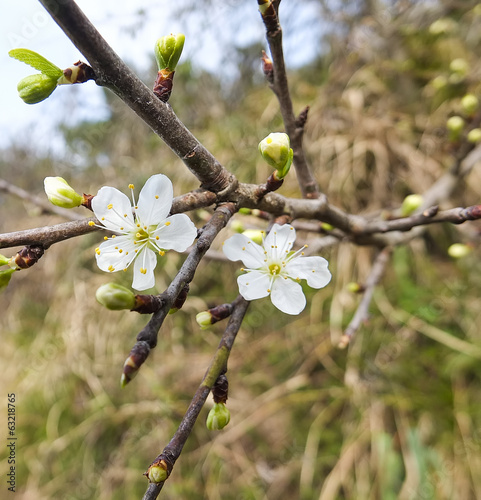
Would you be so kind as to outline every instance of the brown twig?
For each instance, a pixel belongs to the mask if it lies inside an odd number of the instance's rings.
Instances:
[[[153,462],[149,468],[148,474],[151,469],[159,464],[166,468],[167,477],[171,473],[173,466],[180,455],[184,446],[203,407],[209,393],[221,374],[225,373],[227,369],[227,362],[234,342],[249,304],[240,296],[232,303],[233,311],[219,345],[205,374],[202,382],[196,392],[176,432],[169,443]],[[142,500],[155,500],[163,487],[165,481],[158,483],[150,483]]]
[[[303,197],[308,198],[317,198],[319,194],[319,186],[311,171],[304,152],[303,145],[304,126],[306,122],[308,108],[304,109],[298,118],[295,116],[291,99],[283,54],[282,31],[277,12],[278,4],[271,4],[265,12],[260,11],[266,28],[266,36],[269,46],[273,64],[273,82],[269,84],[278,100],[286,132],[289,137],[294,154],[293,160]],[[270,3],[259,1],[259,5]]]
[[[121,98],[174,152],[200,181],[205,188],[216,193],[236,188],[236,177],[226,170],[216,159],[193,135],[177,117],[170,106],[159,99],[153,93],[116,54],[73,0],[39,0],[55,21],[87,59],[95,72],[97,84],[109,88]]]
[[[364,285],[363,295],[360,303],[351,321],[347,327],[340,341],[339,346],[341,348],[345,348],[349,343],[362,324],[368,317],[369,313],[368,312],[375,287],[379,282],[383,275],[391,254],[392,250],[390,247],[386,247],[377,255],[369,276]]]
[[[179,271],[169,286],[159,297],[162,302],[162,306],[152,316],[148,323],[137,336],[137,344],[148,345],[148,349],[140,364],[136,363],[136,374],[142,363],[146,360],[151,349],[157,345],[157,339],[159,330],[164,320],[179,294],[183,290],[185,286],[191,282],[198,266],[201,260],[220,231],[224,227],[235,212],[235,206],[232,204],[223,204],[217,208],[212,217],[203,229],[196,243],[181,267]],[[125,385],[134,376],[129,372],[129,376],[122,379],[122,384]]]

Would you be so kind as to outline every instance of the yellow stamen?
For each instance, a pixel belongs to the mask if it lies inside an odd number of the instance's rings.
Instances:
[[[108,209],[112,209],[113,208],[113,204],[109,204],[107,207]]]
[[[119,249],[119,253],[122,253],[124,251],[121,249]]]
[[[160,256],[164,256],[165,255],[165,251],[160,251],[158,252]]]
[[[169,222],[168,220],[166,223],[165,221],[165,226],[170,226],[171,224],[170,220]]]
[[[155,195],[155,199],[159,199],[159,196],[157,195]]]
[[[111,265],[108,267],[108,269],[111,273],[112,272],[116,269]]]
[[[98,254],[96,255],[100,255],[100,249],[98,246],[95,250],[95,252]]]
[[[108,240],[108,237],[106,236],[104,236],[104,240]]]
[[[95,226],[95,222],[91,221],[90,222],[89,220],[88,225],[92,227],[93,226]]]
[[[134,184],[130,184],[128,185],[129,189],[132,189],[133,191],[134,187]]]
[[[147,269],[146,268],[142,268],[141,267],[140,272],[145,275],[147,273]]]

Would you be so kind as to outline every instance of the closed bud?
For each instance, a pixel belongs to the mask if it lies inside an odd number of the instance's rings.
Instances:
[[[210,312],[208,311],[202,311],[196,315],[196,321],[202,330],[208,329],[212,324],[212,316]]]
[[[477,143],[481,141],[481,129],[479,128],[475,128],[470,131],[467,136],[467,140],[472,143]]]
[[[96,297],[97,301],[109,310],[130,310],[134,308],[136,304],[136,296],[132,291],[121,285],[113,283],[107,283],[98,288],[96,292]]]
[[[461,58],[457,58],[453,60],[452,60],[449,67],[451,72],[456,74],[462,77],[466,76],[470,68],[468,63],[465,59]]]
[[[334,228],[335,227],[330,224],[325,222],[322,222],[321,225],[321,229],[327,232],[332,231]]]
[[[162,483],[168,478],[169,474],[167,464],[165,460],[161,460],[151,465],[145,474],[148,479],[150,483]]]
[[[471,248],[468,245],[459,243],[456,243],[451,245],[448,249],[448,255],[453,258],[458,259],[462,258],[466,256],[471,252]]]
[[[364,287],[360,284],[356,282],[349,282],[346,286],[346,288],[349,292],[354,293],[360,293],[364,291]]]
[[[174,71],[179,60],[182,52],[185,40],[185,36],[182,34],[172,35],[160,37],[156,42],[154,50],[156,60],[160,71],[167,69]]]
[[[423,202],[423,198],[422,195],[416,194],[413,194],[406,196],[402,203],[401,208],[401,216],[405,217],[411,214],[421,206]]]
[[[467,94],[462,98],[461,103],[461,105],[463,110],[468,116],[472,116],[477,110],[479,106],[479,101],[475,95],[471,94]]]
[[[250,230],[246,230],[241,234],[243,234],[255,243],[261,245],[264,239],[265,233],[265,232],[261,230],[249,229]]]
[[[293,151],[290,147],[290,141],[288,135],[284,133],[271,133],[259,143],[259,150],[264,160],[271,166],[277,170],[277,179],[282,179],[287,175],[293,160]]]
[[[230,413],[229,411],[224,403],[214,403],[214,405],[210,411],[207,418],[206,425],[208,430],[220,430],[224,428],[228,424],[230,420]]]
[[[243,223],[237,220],[233,220],[235,221],[232,221],[230,226],[232,230],[236,232],[237,233],[241,233],[244,231],[244,227]]]
[[[44,188],[49,201],[54,205],[64,208],[72,208],[79,207],[83,201],[83,196],[79,194],[61,177],[46,177],[44,181]]]
[[[43,74],[34,74],[36,75],[31,75],[24,78],[18,83],[17,88],[20,97],[26,104],[34,104],[44,100],[50,96],[57,86],[57,80]]]
[[[462,132],[465,126],[465,122],[463,118],[459,116],[452,116],[447,120],[446,125],[449,132],[449,136],[450,140],[454,141],[458,139]]]

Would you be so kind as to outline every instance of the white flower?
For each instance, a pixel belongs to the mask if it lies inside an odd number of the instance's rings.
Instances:
[[[228,259],[235,261],[240,260],[244,263],[246,274],[240,275],[237,280],[240,293],[247,301],[265,297],[270,295],[272,303],[280,310],[286,314],[297,315],[305,308],[306,300],[299,282],[305,278],[309,286],[318,289],[324,287],[330,282],[331,274],[328,269],[328,262],[324,258],[316,256],[304,256],[303,248],[293,253],[291,249],[296,237],[295,229],[288,224],[282,225],[274,224],[271,230],[260,245],[243,234],[236,234],[224,242],[223,250]]]
[[[164,250],[172,249],[180,252],[186,250],[193,242],[197,235],[197,229],[187,215],[183,214],[168,215],[172,205],[173,195],[172,182],[164,175],[158,174],[149,178],[140,193],[137,204],[133,194],[134,187],[131,183],[133,209],[128,197],[113,187],[102,187],[92,201],[92,210],[104,228],[108,229],[116,233],[101,244],[96,250],[97,265],[104,271],[114,272],[124,270],[135,260],[134,269],[133,288],[140,291],[153,287],[155,283],[154,270],[157,263],[157,254],[164,255]]]

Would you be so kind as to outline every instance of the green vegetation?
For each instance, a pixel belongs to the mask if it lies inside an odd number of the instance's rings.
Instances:
[[[394,250],[392,262],[374,295],[369,322],[358,331],[348,351],[336,347],[358,304],[358,296],[346,290],[349,283],[366,281],[376,250],[347,243],[323,251],[334,277],[331,285],[321,290],[306,289],[308,308],[295,318],[282,314],[266,299],[252,302],[229,359],[229,424],[221,432],[209,432],[204,425],[212,402],[205,408],[160,498],[199,500],[269,500],[289,498],[329,500],[444,500],[481,498],[481,340],[479,331],[481,267],[478,257],[479,221],[458,226],[445,224],[429,227],[422,237]],[[54,245],[32,270],[15,274],[2,298],[1,333],[2,394],[17,393],[17,481],[19,498],[124,500],[142,498],[147,483],[141,475],[171,438],[217,346],[225,321],[201,331],[194,318],[199,311],[236,298],[235,264],[208,259],[200,265],[184,307],[164,322],[157,346],[136,377],[123,391],[119,384],[122,366],[146,319],[129,311],[106,311],[95,299],[95,290],[109,279],[95,265],[94,250],[102,237],[97,233]],[[374,213],[387,207],[398,208],[409,193],[424,193],[455,161],[456,150],[446,128],[447,117],[464,113],[460,102],[467,92],[480,96],[481,8],[474,2],[439,2],[432,10],[413,0],[405,10],[385,7],[355,15],[329,37],[329,53],[290,75],[296,110],[311,105],[305,141],[320,186],[332,202],[352,213]],[[109,120],[61,127],[67,150],[64,158],[40,157],[25,143],[0,152],[0,177],[43,197],[43,178],[62,175],[76,191],[95,194],[101,185],[112,185],[126,192],[128,183],[141,185],[153,173],[165,173],[173,181],[175,196],[197,187],[196,180],[162,142],[111,94],[105,94],[112,114]],[[264,182],[272,171],[259,156],[257,143],[270,132],[283,129],[276,101],[264,82],[248,77],[229,90],[219,78],[182,61],[177,69],[171,103],[177,114],[215,156],[245,182]],[[1,233],[59,222],[60,217],[41,213],[33,206],[1,194]],[[445,207],[477,205],[481,196],[480,169],[474,168]],[[165,289],[185,257],[169,252],[156,269],[157,290]],[[458,241],[474,246],[470,254],[458,260],[448,257],[447,248]],[[281,194],[299,196],[294,174],[287,176]],[[260,226],[256,217],[238,214],[246,229]],[[130,287],[129,273],[115,275],[117,283]],[[1,429],[6,429],[6,396],[2,397]],[[1,449],[0,471],[7,470],[6,451]],[[190,213],[199,228],[205,212]],[[455,63],[460,58],[467,62],[466,72]],[[227,227],[216,244],[233,233]]]

